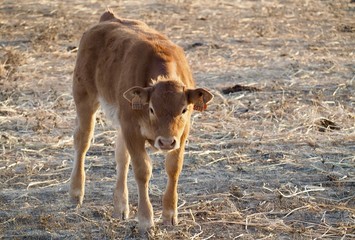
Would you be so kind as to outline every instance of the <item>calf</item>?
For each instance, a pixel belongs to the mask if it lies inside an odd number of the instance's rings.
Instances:
[[[108,10],[101,16],[100,23],[90,29],[83,34],[80,44],[73,79],[73,94],[77,112],[76,125],[74,136],[75,159],[70,182],[70,196],[76,204],[81,205],[84,197],[85,181],[84,161],[93,133],[95,122],[95,113],[100,105],[107,116],[111,118],[116,125],[118,130],[116,143],[115,156],[117,164],[117,181],[114,193],[114,215],[124,219],[128,218],[129,212],[127,177],[128,167],[131,159],[138,188],[138,211],[139,229],[144,230],[154,225],[153,218],[153,212],[148,193],[148,184],[151,176],[152,168],[150,159],[145,149],[146,140],[156,149],[166,152],[165,166],[168,177],[167,187],[163,197],[163,210],[162,217],[165,224],[177,224],[177,185],[183,162],[185,142],[189,133],[191,113],[193,109],[200,111],[205,110],[208,102],[212,100],[213,96],[210,92],[202,88],[196,88],[186,59],[183,50],[159,33],[140,21],[123,19],[116,17]]]

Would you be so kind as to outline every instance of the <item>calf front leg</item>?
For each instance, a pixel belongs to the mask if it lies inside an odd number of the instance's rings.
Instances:
[[[177,214],[178,216],[177,210],[177,206],[178,196],[177,189],[179,176],[181,172],[183,163],[184,145],[180,148],[167,154],[165,165],[167,174],[168,176],[168,180],[166,190],[163,197],[163,211],[162,215],[163,219],[163,224],[168,225],[175,225],[178,223]]]
[[[138,226],[140,231],[143,232],[154,226],[153,215],[153,209],[149,197],[148,188],[150,177],[151,179],[152,168],[150,159],[145,149],[145,140],[139,137],[135,137],[132,132],[128,132],[130,128],[126,128],[122,125],[122,130],[128,130],[124,134],[126,141],[126,145],[130,155],[133,167],[135,178],[138,188],[138,218],[139,224]]]
[[[139,199],[138,206],[138,211],[139,229],[142,231],[144,231],[155,225],[154,224],[153,217],[153,209],[150,200],[148,190],[149,181],[151,177],[152,169],[151,163],[149,158],[147,154],[142,154],[142,156],[138,158],[132,158],[134,173],[138,188],[138,195]]]
[[[123,136],[121,130],[118,130],[116,144],[116,148],[115,155],[117,167],[117,179],[116,186],[114,192],[114,216],[123,220],[127,219],[129,215],[129,206],[128,195],[127,180],[127,176],[129,168],[130,157],[124,141]]]

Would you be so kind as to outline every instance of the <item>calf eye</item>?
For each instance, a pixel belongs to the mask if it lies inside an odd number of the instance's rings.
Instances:
[[[150,107],[150,113],[154,115],[154,111],[152,107]]]
[[[185,114],[187,112],[187,108],[185,108],[182,110],[182,114]]]

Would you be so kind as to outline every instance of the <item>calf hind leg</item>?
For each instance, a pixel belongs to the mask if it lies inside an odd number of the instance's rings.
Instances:
[[[83,90],[75,92],[75,87],[74,89],[74,98],[76,106],[77,115],[76,122],[76,128],[74,134],[74,146],[75,150],[74,163],[70,179],[70,189],[69,193],[74,204],[81,205],[83,200],[85,189],[85,177],[84,164],[86,152],[88,151],[93,134],[95,123],[95,114],[99,106],[97,100],[89,97],[89,95],[85,92]]]

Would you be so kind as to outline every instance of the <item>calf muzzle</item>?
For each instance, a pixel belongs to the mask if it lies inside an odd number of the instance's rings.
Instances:
[[[156,138],[154,146],[159,149],[165,151],[174,150],[172,149],[177,149],[179,147],[177,141],[175,137],[167,137],[169,138],[159,136],[159,137]]]

